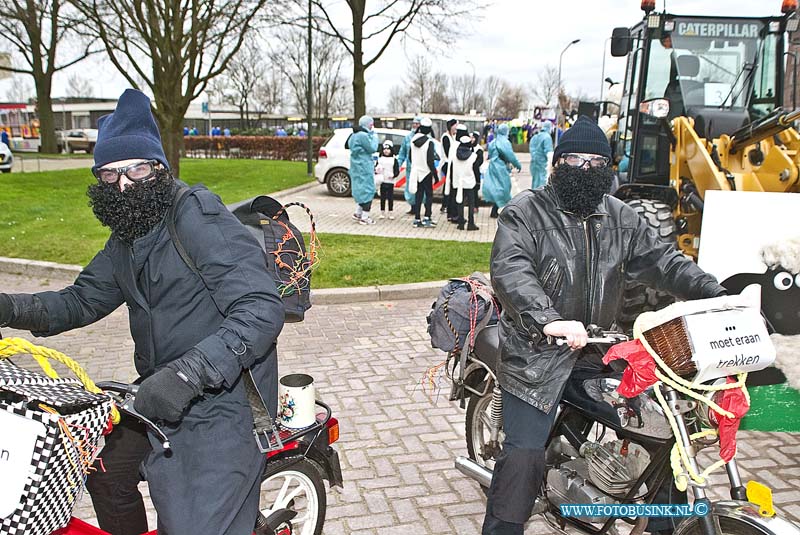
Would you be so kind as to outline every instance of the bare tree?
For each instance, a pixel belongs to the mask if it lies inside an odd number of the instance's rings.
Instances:
[[[452,108],[454,112],[459,113],[466,114],[473,109],[478,110],[481,105],[481,100],[478,90],[478,86],[480,79],[475,77],[473,73],[449,77],[449,94]]]
[[[368,12],[365,0],[348,0],[349,16],[347,21],[335,20],[330,8],[330,3],[323,0],[311,0],[319,13],[317,24],[320,30],[338,39],[353,59],[353,97],[355,118],[366,113],[366,89],[365,74],[367,69],[376,63],[396,38],[407,36],[414,39],[433,38],[441,45],[453,43],[468,21],[467,14],[474,19],[477,5],[476,0],[463,0],[459,2],[444,0],[392,0],[374,4],[374,8]],[[371,56],[365,57],[365,49],[374,51]],[[462,19],[455,25],[455,19]]]
[[[558,69],[551,65],[547,65],[538,73],[537,82],[532,89],[532,95],[537,100],[536,104],[542,104],[546,107],[549,107],[556,102],[559,91]]]
[[[53,74],[82,60],[92,53],[91,44],[79,48],[76,53],[65,59],[59,57],[58,50],[68,36],[69,25],[65,24],[65,0],[6,0],[0,10],[0,32],[25,67],[0,66],[2,70],[31,75],[34,80],[39,118],[42,152],[52,153],[56,151],[56,143],[51,93]]]
[[[413,112],[417,111],[407,90],[403,85],[396,85],[390,90],[389,101],[390,109],[383,111],[392,112]]]
[[[437,114],[452,113],[451,101],[448,95],[448,77],[442,73],[435,73],[432,78],[429,86],[430,88],[429,99],[427,107],[431,113]]]
[[[506,84],[502,79],[493,75],[485,78],[482,84],[482,91],[484,99],[486,118],[494,118],[497,114],[497,105],[500,94]]]
[[[191,102],[202,94],[211,80],[226,70],[231,60],[239,50],[267,0],[69,0],[80,9],[82,19],[81,32],[100,39],[106,49],[110,60],[131,85],[139,89],[143,79],[155,100],[154,114],[160,125],[165,151],[174,173],[179,176],[179,160],[183,145],[182,125],[185,114]],[[270,2],[275,10],[281,7],[278,2]]]
[[[520,86],[512,86],[505,83],[497,99],[495,113],[500,117],[511,119],[517,117],[525,102],[524,89]]]
[[[264,53],[256,39],[247,37],[239,51],[231,60],[227,70],[218,78],[214,80],[216,90],[221,93],[222,102],[236,106],[239,111],[241,122],[244,128],[250,128],[250,108],[251,102],[254,98],[254,94],[261,83],[266,69],[263,59]]]
[[[66,96],[71,97],[94,97],[94,89],[92,83],[89,81],[76,74],[72,74],[68,79],[66,92]]]
[[[286,91],[284,78],[282,73],[278,67],[273,64],[270,64],[265,75],[255,89],[254,94],[254,103],[258,112],[258,119],[262,113],[272,114],[276,113],[284,108]]]
[[[341,102],[340,96],[344,91],[345,83],[342,73],[345,54],[334,37],[318,32],[314,38],[314,51],[312,55],[312,95],[313,105],[312,114],[323,121],[323,127],[327,127],[327,121],[336,110],[335,106]],[[307,72],[307,37],[306,30],[296,27],[286,26],[278,30],[276,36],[281,47],[274,46],[269,55],[270,61],[281,71],[288,82],[293,97],[295,108],[302,116],[307,114],[306,91],[308,83]]]
[[[6,100],[15,103],[27,103],[35,94],[35,92],[31,85],[24,80],[17,79],[17,77],[13,77],[12,82],[6,92]]]

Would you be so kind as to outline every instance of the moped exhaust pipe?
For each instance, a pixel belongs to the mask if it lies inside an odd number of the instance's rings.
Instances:
[[[493,472],[485,467],[480,465],[471,459],[459,455],[455,460],[455,468],[463,474],[473,479],[483,486],[488,488],[490,486]]]

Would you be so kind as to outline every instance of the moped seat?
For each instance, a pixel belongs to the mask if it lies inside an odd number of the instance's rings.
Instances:
[[[493,370],[496,370],[496,365],[500,355],[499,325],[493,324],[485,327],[477,334],[473,351],[473,354],[481,361]]]

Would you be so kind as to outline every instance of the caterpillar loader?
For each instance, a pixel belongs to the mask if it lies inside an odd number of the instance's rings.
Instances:
[[[789,87],[794,90],[798,57],[786,50],[786,33],[798,29],[797,0],[782,0],[782,15],[757,18],[717,16],[686,16],[655,12],[655,0],[642,0],[644,19],[631,28],[614,28],[611,40],[611,56],[626,58],[627,64],[618,124],[611,138],[621,183],[614,195],[630,204],[666,239],[697,260],[705,193],[710,190],[784,192],[800,192],[800,135],[793,125],[800,117],[800,111],[784,109],[784,78],[788,69],[794,82]],[[625,323],[641,311],[666,305],[672,298],[632,284],[626,292]]]

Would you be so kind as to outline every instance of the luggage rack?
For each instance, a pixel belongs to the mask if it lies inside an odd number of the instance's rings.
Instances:
[[[270,433],[269,440],[269,446],[264,448],[266,453],[275,453],[283,448],[286,443],[294,442],[307,435],[315,432],[315,437],[310,441],[313,443],[325,427],[332,415],[331,408],[325,403],[319,400],[315,400],[315,404],[325,411],[316,413],[316,422],[310,426],[298,429],[284,427],[279,420],[275,422],[275,432]]]

